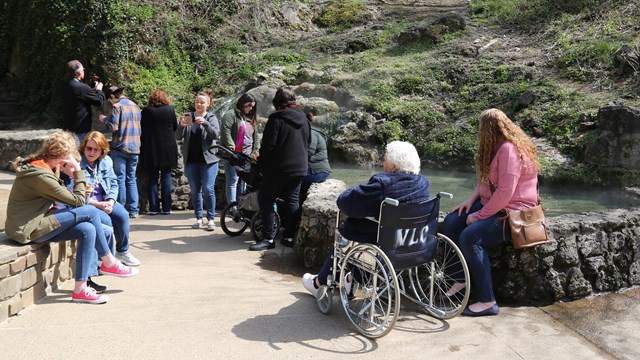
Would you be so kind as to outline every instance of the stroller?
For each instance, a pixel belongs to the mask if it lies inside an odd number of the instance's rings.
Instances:
[[[250,228],[255,241],[259,242],[263,240],[262,230],[263,224],[258,201],[258,191],[261,179],[262,178],[257,168],[256,160],[245,154],[232,151],[220,145],[213,145],[213,148],[217,149],[217,156],[233,165],[241,181],[246,184],[246,188],[242,195],[238,195],[237,200],[227,204],[222,211],[220,217],[220,222],[222,230],[229,236],[238,236],[243,234],[247,228]],[[281,227],[281,218],[277,210],[277,201],[274,205],[275,213],[275,217],[274,232]]]

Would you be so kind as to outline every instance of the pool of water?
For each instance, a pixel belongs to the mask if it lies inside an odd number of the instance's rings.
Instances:
[[[540,187],[540,195],[547,217],[570,213],[579,213],[591,211],[605,211],[620,208],[640,207],[640,198],[634,195],[619,189],[610,189],[601,187],[579,186],[565,186],[554,184],[545,184]],[[454,199],[441,199],[441,210],[445,211],[465,200],[473,191],[475,184],[475,173],[449,172],[441,170],[423,169],[421,174],[430,180],[432,194],[442,191],[454,194]],[[332,178],[343,180],[349,188],[366,182],[372,175],[382,170],[377,168],[367,169],[353,167],[332,165]]]

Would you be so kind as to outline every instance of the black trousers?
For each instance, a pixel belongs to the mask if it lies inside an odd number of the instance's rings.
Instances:
[[[284,237],[293,238],[297,229],[301,214],[299,201],[301,181],[304,176],[282,176],[277,178],[263,178],[258,195],[259,205],[263,223],[263,238],[266,240],[273,239],[277,233],[278,229],[275,229],[275,210],[274,205],[277,198],[281,198],[284,202],[283,220],[285,228]]]

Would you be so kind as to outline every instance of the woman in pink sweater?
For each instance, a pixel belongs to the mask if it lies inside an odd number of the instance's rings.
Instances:
[[[538,204],[537,175],[540,168],[535,145],[518,125],[514,124],[503,112],[497,109],[489,109],[482,113],[479,120],[479,143],[476,162],[478,182],[472,195],[466,200],[452,209],[442,223],[442,233],[452,239],[460,248],[468,265],[477,302],[468,306],[462,314],[469,316],[497,315],[499,311],[493,291],[490,260],[486,250],[511,239],[508,227],[503,231],[505,210],[516,210],[529,208]],[[453,284],[447,295],[452,297],[467,285],[461,282]]]

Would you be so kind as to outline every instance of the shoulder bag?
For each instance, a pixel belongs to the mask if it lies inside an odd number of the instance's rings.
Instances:
[[[513,249],[520,249],[548,242],[549,238],[544,214],[539,195],[538,196],[538,204],[530,208],[521,210],[504,210],[507,215],[501,219],[507,219],[503,225],[503,235],[506,239],[505,229],[507,220],[510,227]],[[490,181],[490,188],[493,194],[495,188]]]

